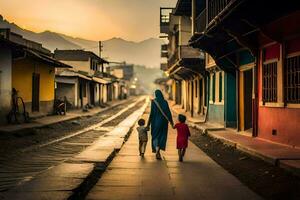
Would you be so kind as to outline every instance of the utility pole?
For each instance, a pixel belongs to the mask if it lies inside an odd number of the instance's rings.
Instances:
[[[99,41],[99,56],[101,59],[101,55],[103,50],[102,47],[103,49],[102,41]],[[104,72],[104,67],[102,62],[101,65],[101,72]]]
[[[101,54],[103,50],[102,47],[103,49],[102,41],[99,41],[99,56],[101,59]]]

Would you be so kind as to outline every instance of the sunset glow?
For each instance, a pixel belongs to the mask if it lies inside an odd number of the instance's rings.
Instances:
[[[175,0],[131,0],[127,1],[123,0],[24,0],[0,0],[0,14],[9,21],[29,30],[40,32],[48,30],[78,37],[95,40],[103,40],[115,37],[121,37],[130,40],[139,41],[151,37],[157,37],[159,32],[159,15],[153,15],[153,13],[159,13],[159,7],[163,5],[168,6],[175,4]]]

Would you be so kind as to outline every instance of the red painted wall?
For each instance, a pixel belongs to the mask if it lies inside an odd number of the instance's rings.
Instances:
[[[279,108],[259,107],[258,124],[258,137],[269,140],[274,142],[300,147],[300,109],[288,108]],[[277,130],[277,135],[272,135],[272,131],[273,129]]]
[[[289,53],[299,52],[300,50],[300,37],[295,39],[289,40],[286,42],[286,53],[290,54]]]
[[[265,48],[264,47],[265,54],[264,59],[265,57],[264,61],[265,61],[277,58],[279,59],[280,55],[280,44],[276,43],[277,44],[274,44]]]
[[[300,108],[285,108],[287,107],[280,108],[268,107],[262,106],[258,106],[258,137],[278,143],[294,146],[300,147]],[[262,72],[261,74],[262,68],[262,59],[263,51],[261,51],[260,56],[258,70],[259,77],[258,80],[258,95],[259,101],[262,101]],[[277,57],[277,53],[278,51],[276,45],[269,49],[268,59],[272,58]],[[277,135],[272,135],[272,131],[273,129],[277,130]],[[297,49],[297,45],[293,45],[293,49]]]

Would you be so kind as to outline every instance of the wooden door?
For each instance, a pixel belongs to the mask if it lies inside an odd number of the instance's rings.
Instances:
[[[32,79],[32,112],[38,112],[39,110],[39,100],[40,102],[39,98],[40,82],[40,74],[34,73],[33,72]]]
[[[244,71],[244,130],[246,130],[252,128],[252,90],[253,80],[252,82],[253,76],[253,74],[252,69],[250,70]]]
[[[90,83],[89,87],[90,85],[89,89],[90,87],[90,103],[93,105],[95,105],[95,84],[91,83]]]

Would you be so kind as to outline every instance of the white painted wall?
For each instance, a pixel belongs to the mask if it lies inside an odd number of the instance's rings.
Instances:
[[[79,98],[78,87],[79,86],[78,82],[78,78],[63,77],[57,76],[55,78],[55,82],[58,83],[62,83],[73,84],[74,86],[74,91],[72,88],[72,92],[73,93],[68,95],[70,96],[72,95],[72,99],[74,99],[73,103],[75,108],[78,108],[79,106],[79,100],[80,102]],[[56,89],[56,96],[57,94],[56,98],[58,98],[62,100],[63,100],[63,95],[58,95],[60,92],[61,91],[57,91],[58,89],[57,87]]]
[[[114,95],[114,99],[118,99],[119,93],[119,84],[118,83],[114,83],[114,87],[115,89],[114,90],[115,94]]]
[[[194,98],[193,102],[194,104],[194,114],[197,114],[199,111],[200,110],[199,105],[199,98],[200,100],[199,95],[199,77],[197,77],[193,80],[194,84],[194,92],[193,90]]]
[[[103,91],[102,89],[103,93],[103,102],[106,103],[107,101],[107,96],[108,88],[107,90],[108,86],[107,84],[105,85],[103,85]]]
[[[182,97],[182,102],[181,100],[182,104],[182,108],[185,109],[187,108],[187,94],[186,96],[187,90],[187,86],[186,81],[182,81],[182,93],[181,91]]]
[[[12,54],[10,49],[2,47],[0,47],[0,123],[4,123],[6,120],[5,116],[9,111],[11,107],[11,100],[12,80]]]

